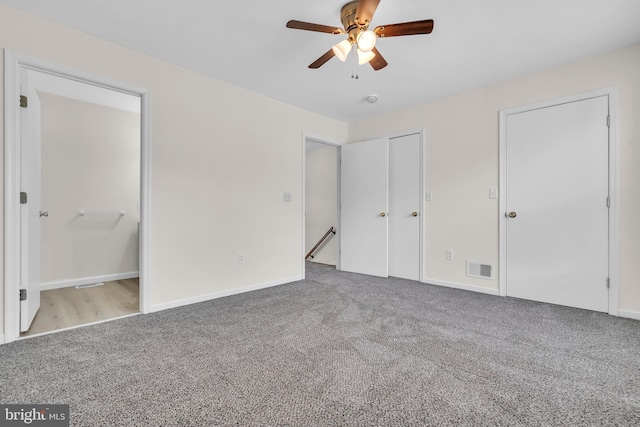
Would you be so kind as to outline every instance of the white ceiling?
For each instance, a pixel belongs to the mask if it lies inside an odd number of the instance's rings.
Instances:
[[[324,53],[344,36],[287,29],[285,23],[292,19],[340,27],[340,9],[348,0],[246,0],[242,1],[198,0],[0,0],[4,3],[97,36],[305,109],[347,122],[431,100],[616,48],[640,42],[640,0],[381,0],[371,26],[433,18],[435,25],[433,34],[379,39],[377,47],[390,65],[375,73],[368,64],[358,67],[359,80],[351,79],[353,62],[342,63],[335,57],[318,70],[307,69],[308,65]],[[370,105],[364,98],[371,93],[379,94],[379,102]]]

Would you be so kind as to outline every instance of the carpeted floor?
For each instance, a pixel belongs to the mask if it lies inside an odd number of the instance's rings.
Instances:
[[[522,426],[640,425],[640,322],[576,309],[448,289],[397,279],[381,279],[335,271],[332,267],[310,264],[305,281],[152,314],[143,315],[0,346],[0,403],[70,403],[72,426],[427,426],[431,425]]]

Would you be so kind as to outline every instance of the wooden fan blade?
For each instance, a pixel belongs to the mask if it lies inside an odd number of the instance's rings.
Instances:
[[[374,47],[371,51],[376,55],[369,62],[373,69],[377,71],[387,66],[388,65],[387,61],[383,58],[379,51]]]
[[[324,64],[334,56],[335,56],[333,49],[331,49],[323,55],[314,62],[308,66],[310,67],[308,68],[315,69],[316,69],[320,67]]]
[[[370,23],[380,1],[381,0],[359,0],[358,6],[356,12],[356,22],[361,25],[365,25]]]
[[[297,29],[311,31],[333,34],[344,34],[345,32],[342,28],[310,23],[294,20],[290,20],[286,25],[287,28]]]
[[[434,25],[434,20],[421,20],[423,21],[418,21],[395,24],[380,26],[376,27],[374,31],[379,37],[389,37],[423,34],[428,34],[432,32]]]

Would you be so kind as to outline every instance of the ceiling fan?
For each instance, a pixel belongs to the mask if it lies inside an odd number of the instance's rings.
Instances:
[[[374,70],[380,70],[389,64],[382,56],[375,46],[377,38],[381,38],[421,34],[428,34],[432,32],[434,24],[434,20],[425,20],[378,26],[373,31],[368,29],[374,13],[378,6],[380,0],[356,0],[345,4],[341,10],[341,20],[344,28],[322,25],[294,20],[290,20],[285,26],[289,28],[333,34],[347,34],[347,38],[334,46],[326,53],[309,65],[309,68],[316,69],[323,65],[335,55],[344,62],[352,49],[356,48],[358,56],[358,63],[361,65],[368,62]]]

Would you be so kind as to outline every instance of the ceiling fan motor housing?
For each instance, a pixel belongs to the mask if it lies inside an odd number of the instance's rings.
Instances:
[[[349,35],[349,40],[352,44],[356,43],[357,37],[359,32],[367,30],[369,24],[367,21],[365,25],[359,25],[356,19],[356,14],[359,2],[360,1],[351,1],[343,6],[341,10],[341,21],[345,30]]]

